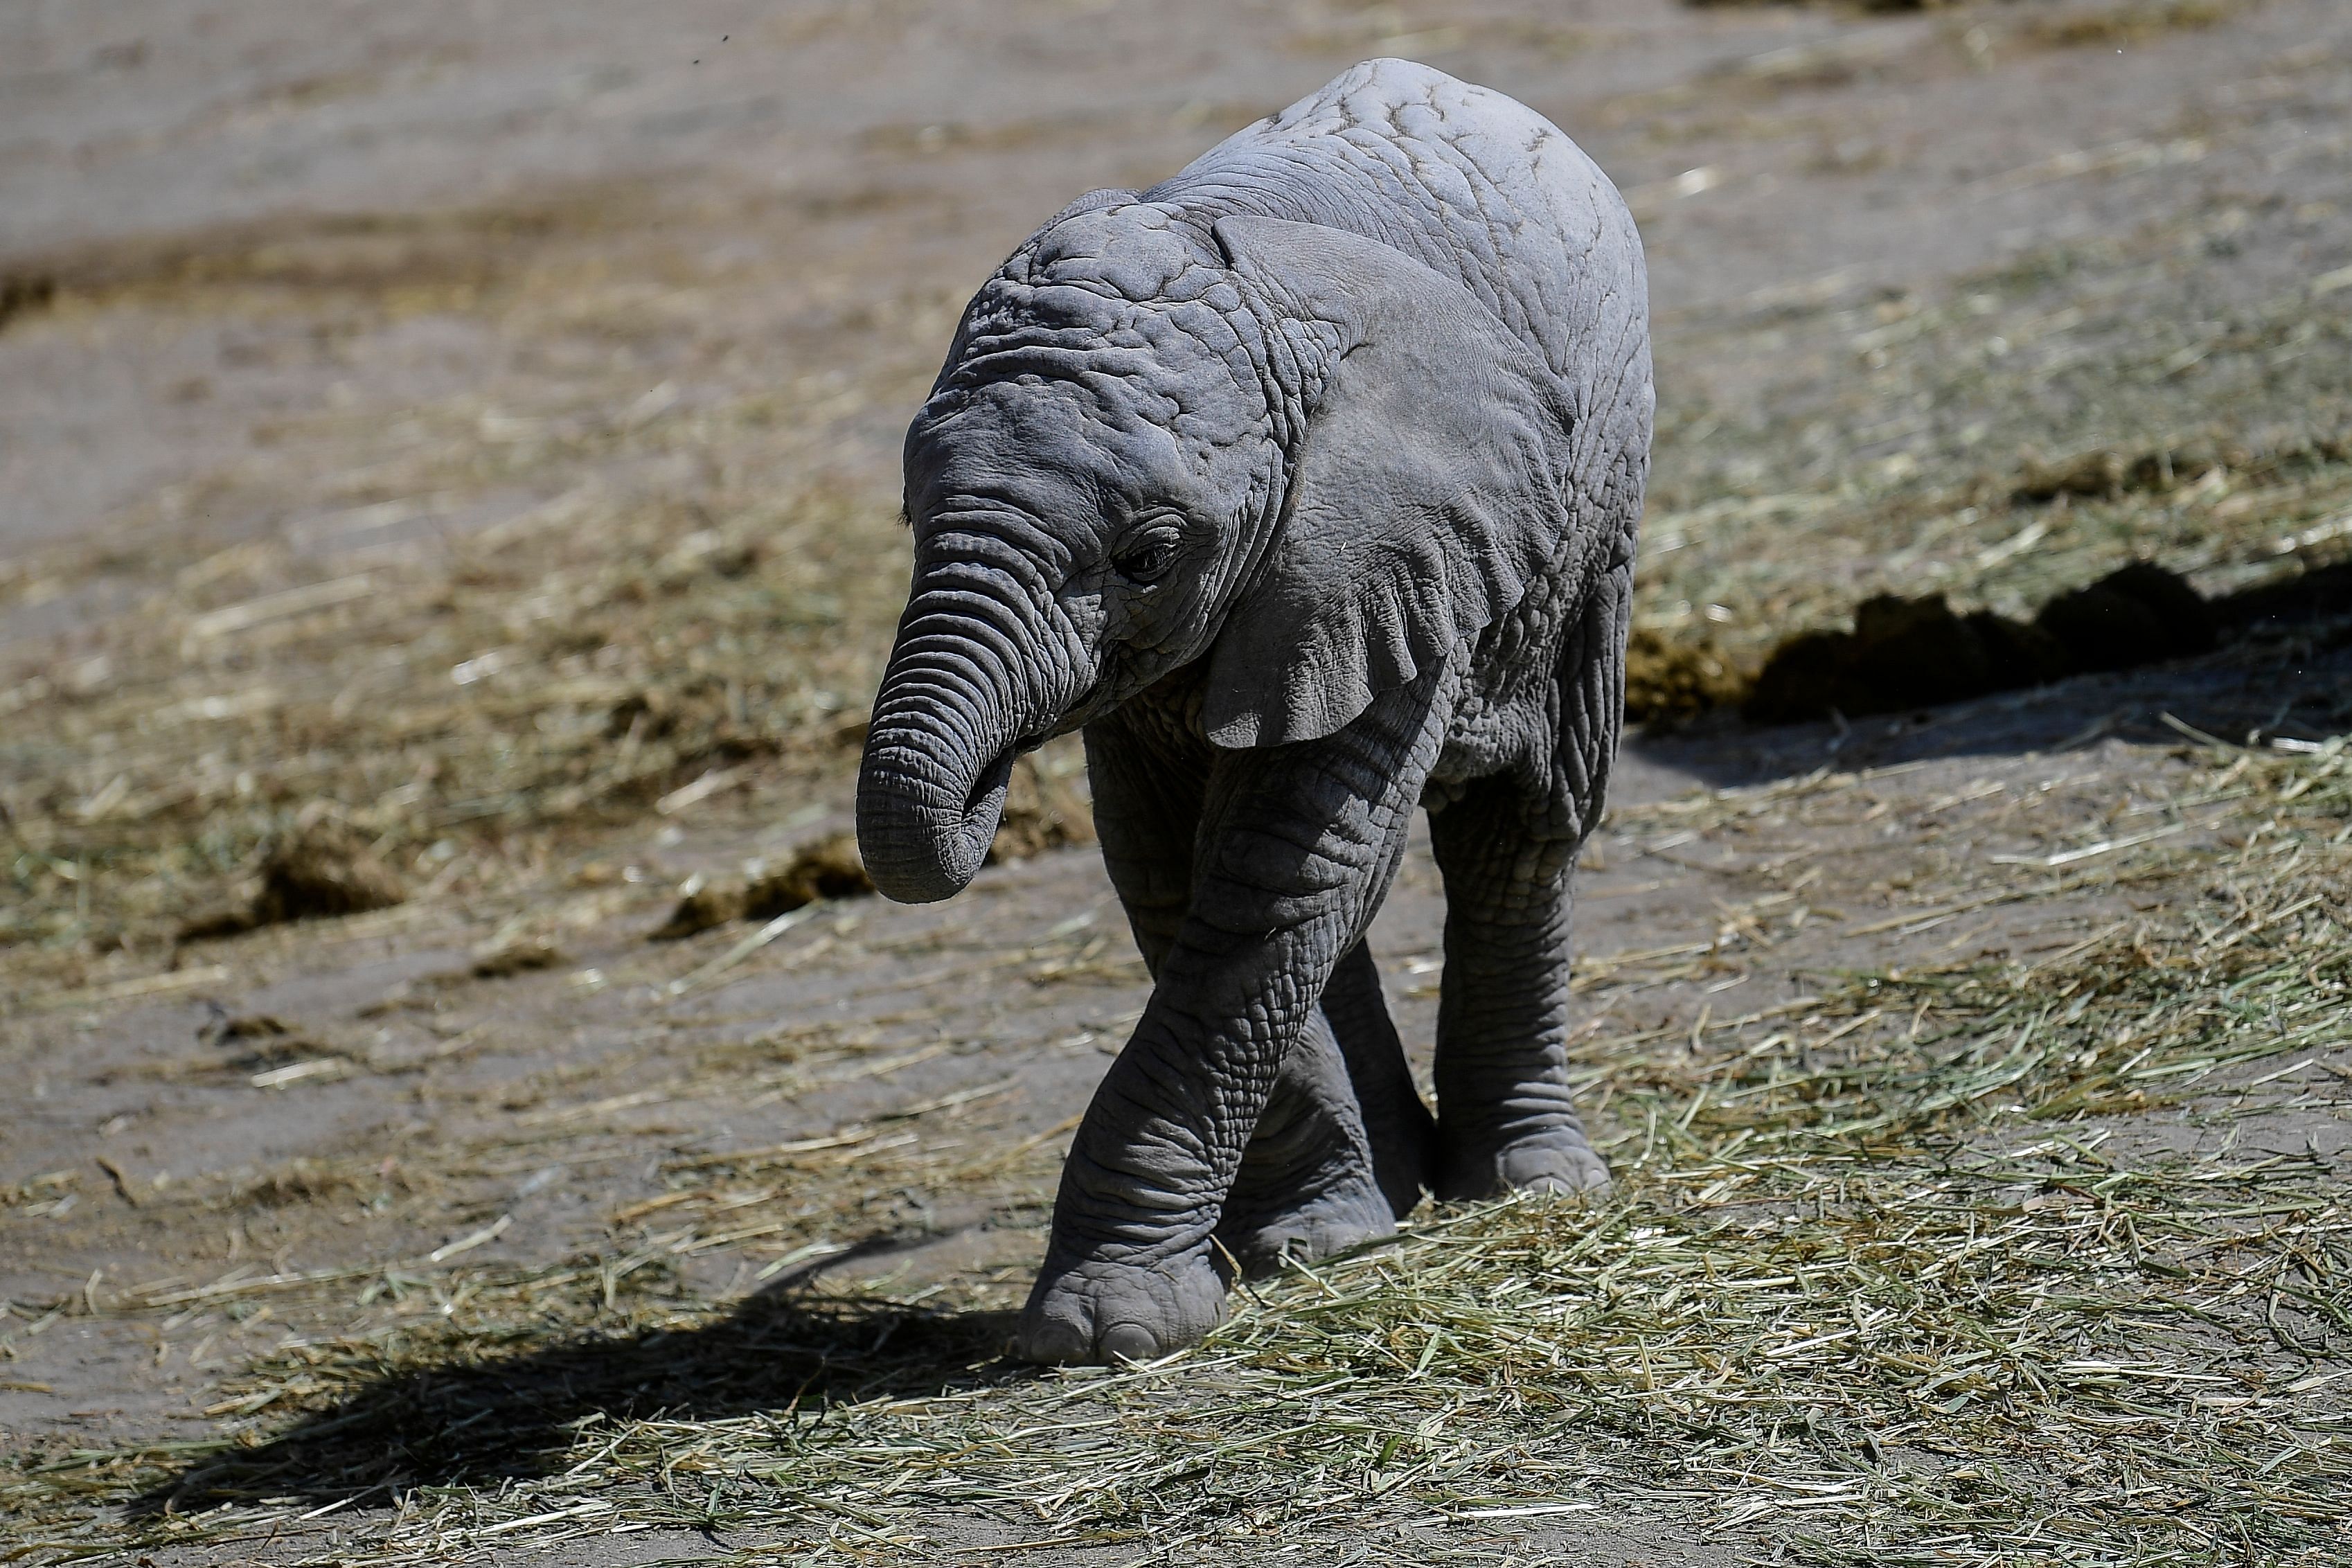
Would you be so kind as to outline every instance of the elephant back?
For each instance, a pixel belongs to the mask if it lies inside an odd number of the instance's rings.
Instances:
[[[1385,58],[1359,64],[1306,99],[1231,136],[1140,198],[1165,206],[1203,237],[1218,219],[1241,213],[1324,225],[1387,245],[1459,281],[1548,363],[1587,411],[1648,394],[1646,283],[1638,236],[1622,197],[1602,172],[1559,129],[1516,100],[1412,62]]]

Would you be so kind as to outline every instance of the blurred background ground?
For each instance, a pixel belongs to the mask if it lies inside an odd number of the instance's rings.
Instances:
[[[2345,792],[2352,458],[2352,17],[2328,0],[1990,0],[1934,8],[1684,4],[977,4],[182,6],[22,5],[0,17],[0,1052],[15,1090],[0,1143],[0,1402],[15,1540],[46,1556],[409,1560],[531,1549],[585,1563],[782,1551],[942,1559],[1034,1538],[1034,1562],[1340,1541],[1370,1560],[1711,1561],[1889,1552],[1888,1519],[1925,1531],[1922,1562],[2048,1548],[2024,1521],[2053,1483],[1982,1428],[1941,1252],[1868,1263],[1940,1337],[1912,1372],[1848,1366],[1801,1300],[1755,1352],[1823,1377],[1660,1412],[1615,1384],[1541,1415],[1465,1391],[1548,1386],[1529,1338],[1366,1290],[1367,1329],[1446,1396],[1393,1429],[1334,1394],[1285,1294],[1177,1381],[1116,1394],[1082,1444],[1021,1403],[1066,1395],[988,1368],[1035,1258],[1066,1132],[1143,996],[1141,973],[1090,849],[1068,749],[1045,754],[1003,867],[940,910],[831,899],[651,943],[688,879],[756,881],[844,826],[863,711],[905,584],[897,444],[967,293],[1037,221],[1087,188],[1147,183],[1362,57],[1399,53],[1515,94],[1562,124],[1629,193],[1650,248],[1662,407],[1638,616],[1663,715],[1627,752],[1614,819],[1586,863],[1587,1093],[1627,1194],[1590,1233],[1632,1248],[1616,1306],[1570,1302],[1572,1363],[1643,1369],[1700,1290],[1642,1252],[1718,1223],[1864,1202],[1818,1158],[1740,1178],[1740,1147],[1853,1148],[1880,1182],[2040,1147],[1997,1114],[2019,1109],[2069,1130],[1974,1196],[1916,1199],[1999,1227],[2091,1213],[2122,1288],[2162,1246],[2116,1241],[2116,1170],[2243,1198],[2279,1288],[2199,1274],[2209,1331],[2155,1416],[2108,1408],[2116,1347],[2067,1341],[1982,1394],[2130,1503],[2134,1420],[2219,1446],[2100,1540],[2196,1559],[2198,1531],[2239,1531],[2251,1561],[2320,1551],[2345,1436],[2321,1415],[2344,1347]],[[2146,557],[2225,606],[2218,652],[1963,704],[1760,730],[1721,710],[1774,645],[1889,591],[2015,616]],[[1417,855],[1376,938],[1400,1017],[1423,1062],[1438,975],[1435,877]],[[1210,1386],[1267,1446],[1188,1469]],[[907,1434],[860,1401],[924,1398],[952,1384],[980,1403]],[[1855,1094],[1903,1136],[1816,1143]],[[2000,1001],[2046,993],[2083,1003],[2019,1040]],[[1892,1404],[1839,1415],[1871,1443],[1804,1418],[1879,1377]],[[1432,1221],[1431,1260],[1521,1246]],[[834,1449],[776,1412],[855,1409]],[[1027,1453],[1031,1477],[973,1472],[990,1443]]]

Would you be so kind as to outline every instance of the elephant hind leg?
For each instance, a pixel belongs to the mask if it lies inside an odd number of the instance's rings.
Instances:
[[[1216,1237],[1248,1276],[1277,1272],[1285,1257],[1308,1262],[1394,1234],[1395,1215],[1376,1177],[1377,1164],[1347,1061],[1326,1016],[1313,1014],[1287,1054],[1223,1206]]]
[[[1324,993],[1322,1009],[1340,1048],[1370,1144],[1375,1179],[1398,1220],[1411,1213],[1435,1179],[1436,1124],[1416,1089],[1398,1034],[1387,1010],[1377,969],[1366,942],[1359,941],[1341,960]]]
[[[1565,1047],[1570,1005],[1570,883],[1580,837],[1554,822],[1551,804],[1507,776],[1480,781],[1432,819],[1433,848],[1445,884],[1447,909],[1436,1061],[1441,1198],[1477,1198],[1517,1188],[1577,1192],[1609,1182],[1607,1163],[1592,1150],[1572,1103]]]
[[[1414,1086],[1367,946],[1359,940],[1337,967],[1315,1014],[1292,1048],[1246,1151],[1223,1209],[1219,1237],[1251,1273],[1270,1271],[1284,1254],[1307,1261],[1393,1234],[1393,1223],[1412,1211],[1434,1176],[1436,1129]]]

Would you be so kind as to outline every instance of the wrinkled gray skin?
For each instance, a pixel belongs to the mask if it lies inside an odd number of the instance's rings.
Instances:
[[[970,881],[991,842],[1014,755],[1083,726],[1103,853],[1156,988],[1077,1131],[1017,1348],[1045,1363],[1153,1357],[1197,1340],[1219,1321],[1233,1261],[1254,1272],[1386,1236],[1427,1187],[1448,1198],[1606,1182],[1572,1108],[1566,1073],[1570,868],[1599,812],[1622,718],[1623,647],[1653,407],[1643,268],[1636,232],[1618,193],[1564,134],[1514,100],[1404,61],[1374,60],[1234,136],[1154,190],[1088,195],[1028,239],[976,295],[906,446],[906,500],[917,543],[911,595],[872,717],[857,802],[860,847],[878,889],[899,900],[944,900]],[[1414,803],[1426,806],[1448,906],[1433,1121],[1416,1094],[1362,937],[1393,878]]]

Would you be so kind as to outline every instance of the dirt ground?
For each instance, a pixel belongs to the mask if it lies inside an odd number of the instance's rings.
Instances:
[[[823,1398],[919,1397],[992,1356],[1035,1261],[1066,1136],[1148,989],[1104,875],[1083,842],[997,867],[943,907],[848,899],[652,942],[688,879],[732,876],[845,826],[859,722],[905,583],[897,445],[969,290],[1038,220],[1086,189],[1147,183],[1362,57],[1403,54],[1520,96],[1570,131],[1631,195],[1652,262],[1662,411],[1641,624],[1738,662],[1879,591],[1938,591],[2012,613],[2149,553],[2234,609],[2214,655],[1911,714],[1762,731],[1724,713],[1630,740],[1580,888],[1592,1121],[1621,1171],[1645,1169],[1710,1122],[1700,1068],[1771,1052],[1773,1023],[1884,977],[2065,974],[2084,955],[2236,943],[2225,888],[2310,896],[2251,919],[2322,978],[2352,943],[2335,742],[2352,724],[2352,13],[2331,0],[1987,0],[1923,10],[1643,1],[742,4],[74,5],[45,0],[0,14],[0,830],[11,862],[0,920],[0,1449],[16,1468],[0,1542],[34,1561],[982,1561],[1241,1560],[1723,1563],[1821,1547],[1728,1480],[1512,1513],[1435,1497],[1416,1522],[1241,1524],[1216,1539],[971,1504],[914,1527],[849,1509],[602,1517],[603,1502],[519,1503],[541,1470],[418,1459],[397,1483],[342,1484],[297,1441],[375,1378],[415,1377],[434,1323],[485,1353],[553,1357],[618,1323],[660,1371],[557,1368],[498,1409],[519,1453],[635,1415],[730,1422]],[[2332,1001],[2319,1026],[2201,1067],[2180,1093],[2077,1106],[2064,1135],[2103,1161],[2306,1160],[2311,1258],[2340,1258],[2352,1039]],[[262,856],[322,817],[352,825],[404,894],[385,909],[184,942],[190,923],[247,899]],[[1401,1026],[1426,1071],[1444,902],[1418,847],[1372,939]],[[2036,494],[2018,478],[2081,452],[2159,455],[2164,480]],[[2324,1379],[2352,1353],[2346,1277],[2318,1273],[2302,1366]],[[1067,748],[1047,753],[1040,842],[1085,837]],[[164,1503],[223,1444],[279,1458],[215,1494]],[[950,1324],[881,1384],[823,1371],[875,1361],[899,1321]],[[793,1376],[698,1387],[692,1370],[773,1349]],[[1840,1012],[1869,1041],[1947,1004]],[[2025,1130],[1993,1119],[1951,1147],[2020,1149]],[[2312,761],[2319,786],[2243,783]]]

